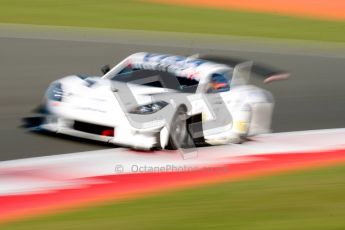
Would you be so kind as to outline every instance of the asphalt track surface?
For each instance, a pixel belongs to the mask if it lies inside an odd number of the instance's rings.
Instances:
[[[276,103],[273,125],[274,132],[345,127],[345,53],[341,51],[334,54],[328,52],[327,54],[308,52],[292,52],[285,48],[280,51],[267,49],[249,49],[250,45],[243,45],[234,49],[227,47],[222,48],[219,44],[214,47],[192,44],[193,48],[162,41],[158,43],[127,42],[115,39],[111,42],[102,40],[90,41],[83,39],[78,40],[74,39],[28,38],[24,36],[0,36],[0,68],[1,72],[0,91],[0,147],[0,161],[5,160],[48,155],[109,148],[113,146],[90,142],[78,139],[31,133],[20,127],[22,117],[29,116],[33,108],[40,103],[44,92],[49,83],[55,79],[72,73],[92,75],[100,75],[99,67],[106,63],[114,64],[134,52],[143,51],[168,53],[185,55],[190,53],[213,54],[244,58],[269,64],[277,68],[289,70],[292,76],[288,81],[277,82],[264,86],[274,94]],[[254,84],[263,85],[257,80],[253,80]]]

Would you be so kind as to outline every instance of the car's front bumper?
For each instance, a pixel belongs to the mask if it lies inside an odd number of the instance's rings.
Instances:
[[[140,130],[134,128],[127,125],[112,127],[112,132],[107,134],[97,133],[93,133],[83,130],[79,130],[75,129],[74,123],[75,121],[64,118],[58,117],[47,116],[42,123],[34,128],[56,133],[77,137],[98,141],[110,143],[117,145],[124,146],[136,149],[144,149],[161,148],[160,141],[160,128],[156,129]],[[107,130],[111,129],[107,126]]]

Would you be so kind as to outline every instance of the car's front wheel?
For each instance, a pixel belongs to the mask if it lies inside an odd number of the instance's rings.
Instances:
[[[194,144],[191,136],[188,130],[187,121],[188,117],[186,113],[186,109],[183,107],[179,107],[175,113],[170,126],[168,143],[165,149],[176,150],[180,148],[190,148]]]

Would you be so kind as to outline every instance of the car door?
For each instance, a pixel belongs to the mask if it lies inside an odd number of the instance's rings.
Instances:
[[[226,100],[230,94],[230,84],[231,72],[220,72],[211,74],[210,79],[206,86],[205,90],[204,99],[208,109],[203,114],[203,127],[204,133],[213,134],[221,132],[225,132],[231,128],[232,116],[228,108]]]

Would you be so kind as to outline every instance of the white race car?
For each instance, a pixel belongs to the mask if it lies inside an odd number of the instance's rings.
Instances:
[[[235,65],[229,60],[216,57],[204,57],[192,56],[188,57],[141,52],[131,55],[112,68],[105,66],[102,70],[104,74],[102,77],[88,77],[75,75],[67,76],[51,83],[45,95],[43,104],[40,109],[42,117],[26,118],[25,121],[32,130],[43,130],[111,143],[138,149],[168,149],[189,148],[202,144],[209,144],[213,145],[242,142],[251,136],[269,132],[274,102],[271,93],[248,83],[249,77],[252,67],[252,62],[245,62]],[[267,82],[278,79],[285,78],[285,75],[273,75],[266,79]]]

